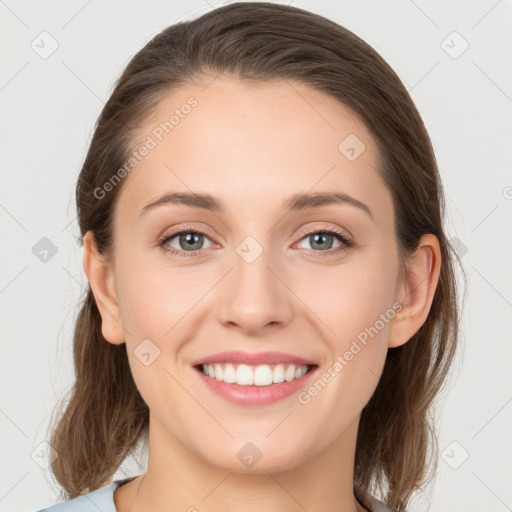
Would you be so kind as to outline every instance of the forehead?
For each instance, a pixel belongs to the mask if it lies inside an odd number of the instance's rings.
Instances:
[[[118,204],[122,218],[135,217],[146,204],[165,192],[206,192],[222,199],[232,214],[237,215],[244,210],[261,207],[263,201],[268,209],[281,204],[294,193],[332,190],[346,193],[372,206],[375,215],[389,217],[392,208],[391,197],[377,171],[378,152],[373,138],[363,123],[345,106],[335,99],[302,83],[289,81],[249,83],[233,77],[220,77],[186,85],[164,97],[140,129],[132,149],[137,150],[144,146],[151,147],[129,173]]]

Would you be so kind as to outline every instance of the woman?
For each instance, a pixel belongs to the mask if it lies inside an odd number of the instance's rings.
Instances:
[[[229,4],[193,20],[168,27],[139,51],[125,69],[101,114],[77,184],[76,199],[84,250],[84,267],[90,286],[76,323],[74,342],[75,382],[70,400],[49,438],[58,455],[51,466],[67,501],[46,511],[96,510],[124,512],[176,510],[337,510],[350,511],[405,510],[412,493],[428,481],[435,467],[436,440],[430,407],[446,377],[457,349],[458,315],[453,251],[443,231],[443,192],[430,140],[415,106],[396,74],[369,45],[341,26],[318,15],[290,6],[259,2]],[[113,475],[128,455],[145,439],[148,443],[148,468],[144,474],[110,483]]]

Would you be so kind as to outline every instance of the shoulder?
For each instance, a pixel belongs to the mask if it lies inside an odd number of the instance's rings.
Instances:
[[[96,490],[84,495],[79,496],[75,498],[61,502],[34,512],[96,512],[100,510],[103,512],[116,512],[116,509],[113,496],[116,488],[136,477],[130,477],[122,480],[117,480],[108,486]]]

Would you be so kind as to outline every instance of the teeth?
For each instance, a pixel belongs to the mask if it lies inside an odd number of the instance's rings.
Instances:
[[[264,386],[269,385],[273,383],[273,372],[269,365],[262,365],[255,368],[254,373],[254,385],[260,386]]]
[[[289,365],[285,373],[285,380],[288,381],[292,381],[295,377],[295,373],[296,369],[295,368],[293,365]]]
[[[236,372],[233,366],[231,365],[226,365],[224,371],[223,381],[227,383],[235,383],[236,381]],[[216,380],[220,380],[222,379],[218,379]]]
[[[216,364],[215,367],[215,373],[214,378],[215,376],[216,380],[222,381],[223,379],[224,371],[222,367],[218,364]]]
[[[285,378],[285,372],[284,367],[281,363],[274,368],[272,377],[273,383],[280,383],[284,382]]]
[[[236,383],[240,385],[252,385],[254,382],[254,373],[250,366],[242,364],[240,364],[237,369],[236,376]]]
[[[308,370],[308,366],[291,364],[286,365],[280,364],[274,366],[266,365],[251,366],[244,364],[235,365],[231,364],[202,365],[203,374],[219,381],[241,385],[245,385],[266,386],[275,383],[289,382],[306,374]]]

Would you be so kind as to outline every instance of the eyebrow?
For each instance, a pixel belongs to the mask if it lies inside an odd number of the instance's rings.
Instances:
[[[293,195],[281,205],[288,212],[306,210],[320,207],[325,205],[338,204],[347,204],[358,208],[364,211],[374,220],[373,214],[368,206],[362,202],[346,194],[337,192],[316,192],[312,193],[298,193]],[[142,208],[139,215],[143,215],[150,210],[162,205],[171,204],[177,204],[221,213],[225,211],[222,201],[207,193],[180,192],[170,192],[159,197]]]

